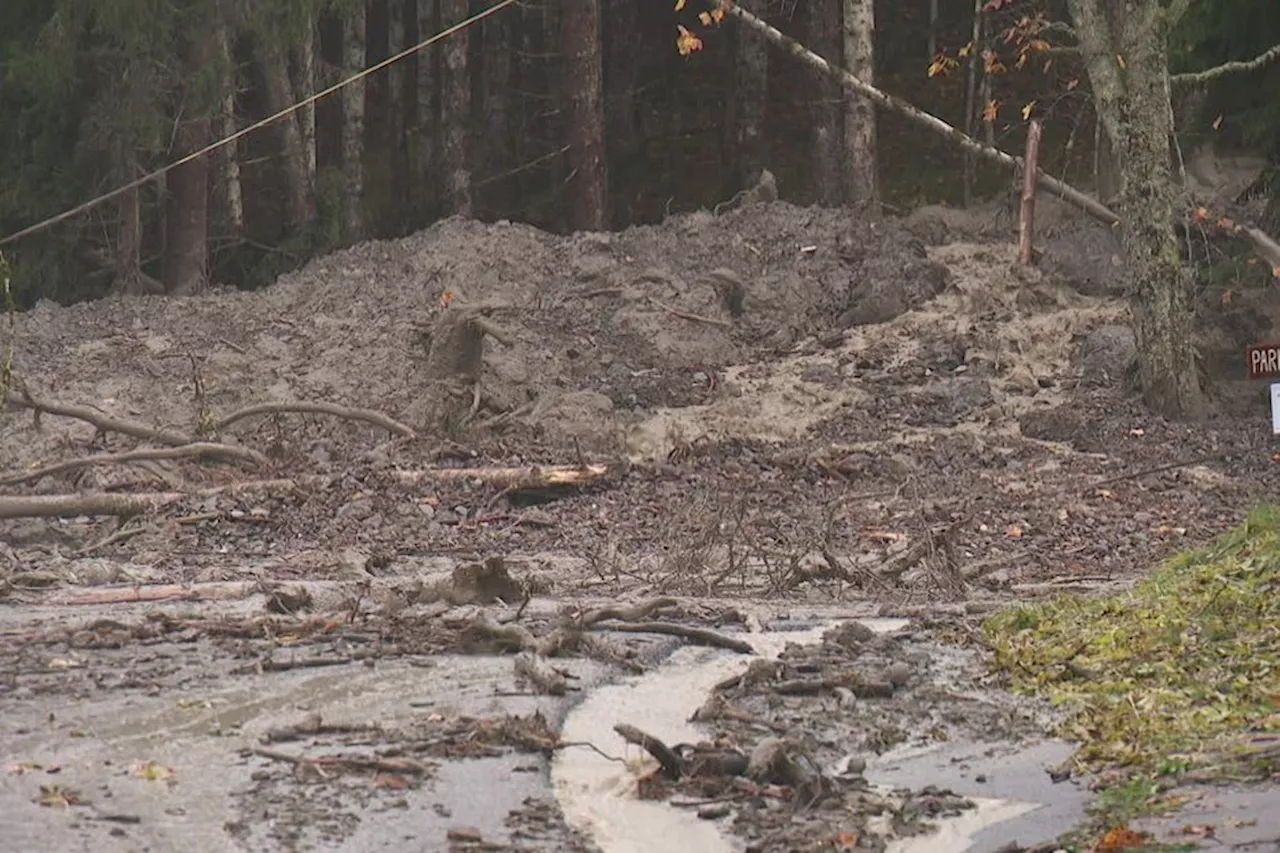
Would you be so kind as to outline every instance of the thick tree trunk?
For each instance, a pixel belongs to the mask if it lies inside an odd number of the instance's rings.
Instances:
[[[483,161],[487,174],[494,175],[505,173],[516,160],[511,154],[514,131],[512,123],[512,50],[511,37],[513,16],[499,14],[486,19],[481,28],[483,76],[482,112],[483,118]],[[484,207],[507,216],[512,198],[507,189],[509,181],[496,180],[488,185],[484,194]]]
[[[364,237],[364,173],[365,77],[349,84],[342,89],[342,119],[341,142],[344,195],[343,204],[343,240],[351,244]],[[360,2],[349,14],[345,22],[343,40],[344,73],[349,76],[364,69],[366,64],[365,7]]]
[[[766,114],[768,78],[768,60],[767,43],[735,28],[733,36],[735,70],[732,80],[728,108],[726,151],[726,162],[729,166],[730,192],[736,192],[755,184],[767,163],[767,139],[764,133]],[[758,15],[764,15],[766,4],[761,0],[741,0],[741,8]]]
[[[415,119],[413,132],[409,139],[409,187],[415,218],[419,224],[424,224],[435,217],[439,195],[435,189],[436,140],[439,111],[438,86],[438,49],[430,48],[417,53],[414,60],[415,78]],[[418,41],[423,41],[439,31],[436,0],[416,0],[416,17]]]
[[[561,47],[563,55],[561,90],[566,107],[568,156],[571,172],[568,188],[568,223],[573,230],[604,230],[607,225],[606,165],[604,159],[604,115],[601,91],[603,82],[601,65],[599,0],[580,0],[561,18]]]
[[[389,161],[388,214],[396,232],[400,231],[406,223],[405,151],[404,138],[407,106],[405,98],[406,78],[409,68],[407,63],[400,62],[383,71],[387,76],[385,107],[386,147]],[[405,27],[406,5],[413,0],[387,0],[387,56],[395,55],[406,48]]]
[[[839,85],[826,74],[815,71],[815,96],[812,102],[813,155],[813,178],[816,201],[820,204],[834,207],[843,201],[843,127],[842,116],[844,99]],[[809,6],[809,46],[815,53],[838,65],[842,65],[841,10],[842,0],[815,0]]]
[[[295,232],[305,229],[315,217],[314,190],[308,165],[308,156],[300,124],[300,115],[296,112],[275,122],[274,127],[278,135],[282,158],[282,174],[285,185],[285,220],[289,230]],[[257,52],[263,76],[265,94],[268,110],[273,114],[291,106],[295,101],[293,87],[289,76],[286,56],[280,46],[272,41],[270,36],[262,35],[257,39]]]
[[[472,215],[470,162],[468,157],[471,116],[471,84],[468,70],[469,32],[465,29],[454,34],[442,42],[440,70],[441,112],[439,124],[441,163],[443,173],[445,206],[448,213],[466,216]],[[469,7],[467,0],[440,0],[440,24],[446,27],[456,24],[468,15]]]
[[[1194,307],[1190,277],[1184,271],[1174,228],[1176,189],[1171,169],[1172,116],[1168,78],[1167,40],[1170,23],[1158,0],[1133,0],[1123,9],[1116,9],[1114,0],[1069,0],[1099,116],[1112,146],[1119,177],[1117,201],[1127,286],[1138,353],[1139,373],[1145,404],[1168,417],[1194,419],[1205,416],[1206,406],[1199,379],[1194,333]]]
[[[646,165],[644,159],[644,140],[636,93],[641,63],[642,42],[634,36],[638,26],[638,0],[613,0],[605,19],[603,29],[606,162],[608,167],[609,191],[614,200],[609,218],[612,227],[623,227],[634,223],[637,212],[629,201],[642,192]]]
[[[873,103],[861,94],[845,90],[844,130],[845,166],[844,170],[846,203],[865,206],[867,214],[878,215],[878,191],[876,114]],[[844,0],[842,33],[845,68],[854,76],[871,85],[875,85],[874,62],[874,45],[875,23],[873,0]]]
[[[220,4],[220,19],[217,34],[218,61],[220,74],[219,86],[221,94],[220,114],[217,123],[217,131],[220,137],[228,138],[238,130],[236,114],[236,101],[238,77],[231,49],[232,27],[225,14],[225,5]],[[222,216],[225,226],[237,237],[244,231],[244,215],[238,144],[233,141],[222,146],[217,153],[217,186],[222,205]]]
[[[168,174],[169,197],[165,286],[167,291],[176,295],[193,295],[204,291],[208,285],[208,229],[210,156],[205,154],[173,169]],[[203,27],[198,27],[187,49],[184,66],[188,81],[174,138],[173,159],[180,159],[204,148],[211,142],[211,104],[200,102],[201,91],[193,83],[216,55],[217,28],[212,20],[206,20]]]

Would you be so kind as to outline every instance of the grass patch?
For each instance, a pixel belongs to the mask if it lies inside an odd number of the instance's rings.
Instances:
[[[1277,745],[1252,746],[1248,735],[1280,731],[1280,513],[1274,505],[1253,510],[1244,524],[1209,546],[1175,556],[1127,593],[1105,598],[1085,599],[1065,595],[995,614],[983,624],[984,635],[1013,691],[1042,696],[1071,712],[1057,733],[1081,744],[1074,758],[1080,771],[1122,766],[1149,777],[1177,775],[1194,767],[1216,767],[1220,772],[1250,776],[1273,773],[1280,758]]]

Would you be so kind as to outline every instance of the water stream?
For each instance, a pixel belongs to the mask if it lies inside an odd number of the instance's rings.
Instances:
[[[716,823],[698,818],[693,812],[635,798],[638,771],[632,762],[625,766],[586,748],[560,750],[551,768],[555,793],[568,823],[592,839],[604,853],[661,853],[681,849],[710,853],[735,853],[741,845],[720,831]],[[637,748],[626,745],[612,727],[624,721],[672,743],[697,742],[706,736],[689,718],[700,707],[715,684],[744,670],[752,658],[704,647],[682,647],[659,669],[594,690],[566,719],[561,734],[567,742],[590,743],[609,754],[637,758],[644,754]],[[1040,808],[1040,804],[995,796],[982,797],[966,791],[977,807],[955,818],[940,821],[936,835],[894,840],[889,853],[958,853],[969,848],[974,838],[994,825],[1011,823]],[[790,643],[815,644],[834,622],[806,630],[753,632],[748,638],[761,658],[774,658]],[[862,620],[875,631],[885,633],[904,627],[907,620]],[[918,757],[915,767],[893,768],[909,775],[925,769]],[[883,786],[900,780],[875,777],[869,772],[870,780]]]

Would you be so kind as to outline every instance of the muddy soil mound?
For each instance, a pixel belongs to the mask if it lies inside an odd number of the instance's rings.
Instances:
[[[774,203],[715,216],[702,211],[614,234],[551,235],[526,226],[453,219],[401,240],[365,243],[317,260],[259,293],[219,291],[195,299],[122,298],[64,308],[45,303],[16,319],[15,371],[34,395],[189,434],[207,435],[267,454],[266,470],[172,462],[94,467],[0,487],[5,494],[221,488],[116,533],[93,518],[0,521],[0,563],[52,570],[70,582],[205,580],[264,575],[339,577],[415,573],[449,555],[521,554],[593,590],[631,584],[648,592],[783,594],[825,583],[955,598],[976,582],[998,590],[1022,578],[1133,570],[1189,535],[1206,536],[1237,519],[1244,503],[1277,484],[1262,419],[1226,420],[1194,430],[1165,425],[1133,404],[1122,385],[1130,353],[1121,302],[1079,292],[1076,281],[1016,267],[1009,243],[965,242],[926,246],[903,221],[861,222],[849,212]],[[508,343],[488,342],[478,390],[457,433],[391,441],[383,428],[324,414],[259,415],[216,428],[229,412],[258,403],[312,401],[367,407],[410,421],[429,382],[423,339],[442,313],[481,305]],[[422,467],[573,464],[625,458],[634,466],[624,476],[535,505],[472,479],[438,483],[403,475]],[[138,442],[73,419],[10,411],[0,422],[1,476],[75,456],[128,449]],[[1097,489],[1092,483],[1185,458],[1203,464]],[[279,493],[235,491],[250,476],[292,479]]]

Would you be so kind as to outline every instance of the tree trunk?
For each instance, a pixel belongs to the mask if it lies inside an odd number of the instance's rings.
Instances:
[[[293,90],[301,98],[308,98],[317,91],[315,58],[317,46],[318,32],[314,10],[307,9],[304,24],[305,34],[296,49],[297,73]],[[302,106],[297,115],[308,186],[314,189],[317,167],[316,140],[316,115],[315,102]]]
[[[568,223],[572,230],[605,230],[607,223],[606,165],[604,161],[604,114],[601,94],[602,82],[599,0],[580,0],[561,17],[561,48],[564,58],[561,87],[563,101],[566,105],[568,157],[571,173],[568,188]]]
[[[865,206],[867,215],[878,215],[878,182],[875,108],[871,101],[857,93],[846,90],[844,119],[845,177],[845,199],[848,204]],[[843,0],[843,49],[845,68],[853,75],[871,85],[875,85],[874,50],[875,21],[873,0]]]
[[[238,77],[231,49],[232,27],[225,15],[225,5],[220,5],[220,18],[217,34],[218,61],[220,74],[219,86],[221,94],[220,113],[217,124],[217,131],[220,137],[228,138],[238,130],[236,115],[236,101]],[[226,227],[237,237],[244,231],[244,215],[238,144],[233,141],[222,146],[217,153],[218,188],[222,204],[222,217]]]
[[[203,292],[208,287],[208,223],[210,156],[205,154],[169,171],[168,236],[165,283],[167,291],[175,295],[193,295]],[[197,152],[211,142],[211,103],[201,103],[198,84],[194,83],[216,54],[217,29],[213,21],[203,21],[204,27],[197,26],[192,40],[186,49],[184,68],[187,82],[174,137],[173,154],[175,160]]]
[[[141,267],[142,228],[139,189],[135,187],[120,194],[115,201],[117,222],[113,255],[114,277],[112,291],[126,295],[141,295],[151,291],[151,283],[143,273]],[[118,135],[112,140],[112,159],[117,182],[123,184],[136,180],[138,172],[135,155],[130,145]],[[164,292],[162,285],[158,292]]]
[[[282,157],[282,174],[285,185],[285,221],[290,232],[303,231],[315,217],[314,192],[308,167],[308,156],[300,125],[300,115],[296,112],[276,121],[273,125],[279,137]],[[268,110],[273,114],[289,107],[294,103],[294,91],[288,72],[287,57],[279,45],[268,34],[258,37],[257,48],[264,84],[264,89]]]
[[[481,28],[483,77],[482,111],[483,119],[483,162],[487,173],[491,175],[504,174],[516,161],[511,153],[513,145],[512,106],[512,50],[511,37],[513,17],[500,14],[486,19]],[[506,216],[513,198],[507,190],[509,181],[496,180],[489,184],[484,194],[484,207]]]
[[[415,71],[416,103],[414,131],[410,138],[410,191],[416,221],[423,225],[434,217],[439,196],[435,189],[436,137],[438,125],[439,103],[437,87],[438,79],[438,50],[432,47],[415,54]],[[418,41],[423,41],[439,31],[436,0],[416,0],[416,10]]]
[[[638,26],[638,0],[613,0],[603,26],[603,57],[606,131],[605,136],[609,191],[615,202],[608,217],[612,227],[624,227],[634,223],[637,215],[631,201],[644,191],[646,168],[643,130],[639,115],[636,93],[641,63],[642,41],[634,37]]]
[[[767,157],[767,141],[763,131],[766,114],[768,75],[768,60],[767,43],[736,28],[733,33],[733,42],[735,71],[729,100],[725,160],[729,167],[730,194],[755,184],[766,165]],[[741,8],[758,15],[764,14],[766,5],[762,0],[741,0]]]
[[[364,237],[364,211],[363,207],[364,175],[365,77],[342,88],[343,110],[341,138],[343,185],[344,189],[343,238],[346,243],[355,243]],[[345,21],[343,40],[344,73],[349,76],[364,69],[366,64],[365,5],[359,2]]]
[[[1068,0],[1099,115],[1112,146],[1119,177],[1117,201],[1127,289],[1138,352],[1139,375],[1145,404],[1170,418],[1197,419],[1207,414],[1199,377],[1194,336],[1194,307],[1191,282],[1184,270],[1174,227],[1176,189],[1171,170],[1172,117],[1168,79],[1167,38],[1171,23],[1157,0],[1131,0],[1124,9],[1115,9],[1115,0]]]
[[[813,148],[813,178],[816,202],[822,205],[833,206],[841,203],[843,194],[842,95],[840,86],[826,74],[815,72],[815,97],[812,104]],[[815,0],[809,7],[809,40],[812,51],[838,65],[842,64],[841,19],[841,0]]]
[[[385,102],[386,152],[389,161],[388,216],[396,233],[400,232],[406,223],[405,162],[405,152],[404,141],[406,104],[405,97],[408,63],[400,62],[381,72],[387,75],[387,85]],[[394,55],[405,49],[405,26],[406,4],[413,0],[387,0],[387,56]]]
[[[468,216],[472,215],[470,165],[468,156],[471,113],[471,86],[468,71],[469,31],[465,28],[444,40],[441,46],[440,88],[441,92],[441,113],[439,122],[441,163],[444,181],[445,210],[450,214]],[[469,7],[467,0],[440,0],[440,23],[444,28],[458,23],[468,15]]]

